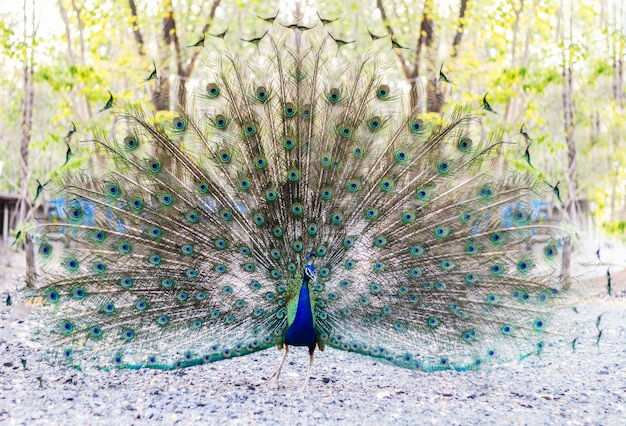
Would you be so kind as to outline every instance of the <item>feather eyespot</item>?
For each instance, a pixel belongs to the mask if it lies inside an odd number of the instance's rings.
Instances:
[[[376,94],[379,99],[384,100],[388,98],[390,93],[390,89],[388,85],[380,85],[377,90]]]
[[[255,98],[260,101],[264,102],[269,98],[269,94],[267,90],[264,86],[260,86],[256,88],[255,93]]]
[[[381,118],[379,116],[375,116],[371,118],[370,118],[367,123],[369,128],[373,131],[377,131],[381,128],[382,124]]]
[[[219,129],[223,129],[227,128],[228,124],[228,120],[224,115],[220,114],[219,114],[215,116],[214,122],[215,126]]]
[[[422,119],[416,119],[412,121],[409,124],[410,131],[414,134],[420,134],[424,129],[424,123]]]
[[[333,88],[328,92],[327,97],[331,104],[333,104],[338,103],[341,99],[341,95],[340,90],[336,88]]]
[[[186,121],[183,118],[179,117],[175,117],[172,122],[173,126],[176,131],[182,131],[186,129],[186,125],[187,125]]]
[[[284,105],[283,114],[287,117],[292,117],[296,114],[297,110],[297,109],[293,103],[292,103],[289,102]]]
[[[211,99],[217,98],[219,95],[220,91],[219,86],[215,83],[209,83],[206,88],[207,94],[207,96]]]
[[[131,151],[137,148],[138,147],[138,143],[137,138],[133,135],[129,135],[124,138],[124,145],[127,150]]]

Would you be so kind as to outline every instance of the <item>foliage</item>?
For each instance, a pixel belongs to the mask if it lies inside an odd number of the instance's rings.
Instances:
[[[326,26],[336,38],[357,42],[341,47],[341,55],[354,55],[369,46],[390,46],[390,37],[372,42],[366,30],[382,36],[393,30],[395,40],[409,50],[391,49],[389,54],[398,58],[398,68],[390,70],[401,82],[405,77],[401,66],[415,66],[420,93],[431,96],[430,89],[440,90],[444,110],[459,101],[478,104],[486,92],[500,117],[486,115],[485,126],[500,126],[504,139],[518,145],[519,156],[512,166],[527,169],[553,184],[560,180],[563,195],[570,184],[576,184],[578,199],[589,205],[589,213],[609,233],[619,233],[626,216],[626,157],[623,138],[625,121],[622,64],[626,34],[625,24],[615,17],[624,16],[620,1],[497,0],[469,1],[463,19],[459,15],[461,0],[437,1],[381,0],[387,14],[387,22],[383,22],[377,0],[343,2],[302,0],[298,3],[305,25],[321,25],[315,12],[328,19],[340,18]],[[266,23],[258,19],[280,13],[274,25],[293,23],[297,2],[221,0],[212,20],[208,20],[213,1],[186,0],[153,2],[137,0],[137,17],[133,17],[127,0],[38,2],[41,35],[35,43],[35,119],[32,130],[30,191],[34,197],[36,179],[45,180],[64,163],[66,148],[64,138],[73,121],[79,129],[71,141],[72,149],[87,149],[79,140],[86,140],[95,128],[114,129],[109,115],[96,113],[106,101],[110,90],[119,104],[132,99],[150,107],[156,87],[156,81],[141,82],[151,73],[153,61],[162,77],[175,83],[181,67],[189,66],[196,48],[184,48],[200,39],[204,24],[209,24],[209,35],[228,30],[226,37],[237,40],[259,36]],[[1,121],[8,124],[0,130],[0,191],[15,192],[18,180],[22,53],[27,41],[22,36],[20,11],[4,14],[0,23],[0,51],[4,59],[0,64]],[[567,158],[563,126],[562,61],[571,59],[574,74],[575,132],[578,174],[577,183],[567,182]],[[213,47],[220,47],[221,39],[209,36],[186,85],[192,90],[205,84],[201,58]],[[182,46],[178,49],[164,41],[164,23],[171,12],[176,24],[176,34]],[[529,149],[534,170],[522,161],[527,144],[518,131],[523,123],[533,141]],[[418,54],[418,40],[424,40],[422,23],[426,18],[434,36]],[[454,85],[437,81],[441,65]],[[141,53],[134,30],[140,30],[145,50]],[[456,54],[453,45],[462,25],[462,40]],[[554,202],[549,187],[539,196]],[[253,45],[241,41],[240,49],[255,49]],[[80,167],[74,162],[65,167]],[[570,16],[573,30],[569,36]]]

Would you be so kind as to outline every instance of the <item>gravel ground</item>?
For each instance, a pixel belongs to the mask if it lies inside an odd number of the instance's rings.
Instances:
[[[549,348],[539,357],[529,358],[521,362],[497,366],[490,371],[421,373],[407,370],[366,357],[330,349],[316,355],[313,376],[306,391],[301,390],[308,358],[306,348],[294,348],[284,368],[279,387],[275,389],[265,380],[277,366],[282,353],[270,350],[243,357],[176,371],[128,370],[107,372],[92,369],[80,371],[38,361],[40,351],[29,342],[27,321],[19,320],[20,306],[4,307],[6,280],[0,311],[0,424],[200,424],[424,424],[479,425],[525,424],[626,425],[626,271],[613,274],[614,297],[608,298],[603,294],[604,282],[602,277],[592,284],[600,291],[577,304],[578,314],[570,313],[572,320],[579,324],[581,332],[576,350]],[[596,319],[602,313],[600,344],[596,346]]]

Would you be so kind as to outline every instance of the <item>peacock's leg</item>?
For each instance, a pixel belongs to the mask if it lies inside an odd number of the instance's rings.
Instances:
[[[304,384],[302,388],[303,390],[307,388],[309,383],[311,374],[312,366],[314,359],[314,353],[311,349],[310,353],[309,362],[306,376]]]
[[[284,354],[276,371],[267,379],[268,381],[275,377],[274,382],[277,387],[278,383],[278,382],[281,370],[287,355],[289,346],[286,343],[284,346],[285,349]]]

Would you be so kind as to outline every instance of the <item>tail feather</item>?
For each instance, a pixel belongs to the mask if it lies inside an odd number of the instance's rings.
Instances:
[[[532,177],[513,174],[505,169],[506,146],[500,134],[482,137],[479,109],[469,106],[457,107],[445,118],[426,115],[420,106],[410,109],[375,51],[350,64],[325,37],[308,30],[290,48],[286,30],[277,29],[262,40],[249,62],[228,51],[212,53],[205,90],[193,102],[153,116],[134,104],[118,112],[124,121],[115,129],[120,136],[96,135],[93,155],[102,162],[92,170],[70,174],[60,183],[69,206],[44,226],[39,251],[47,267],[38,295],[53,305],[46,326],[50,343],[75,363],[173,368],[237,356],[282,344],[294,295],[309,251],[317,253],[318,276],[311,289],[318,343],[389,360],[405,367],[425,369],[472,368],[494,359],[506,359],[542,349],[552,337],[550,316],[561,290],[558,266],[558,229],[530,207],[541,187]],[[52,241],[61,233],[69,249]]]

